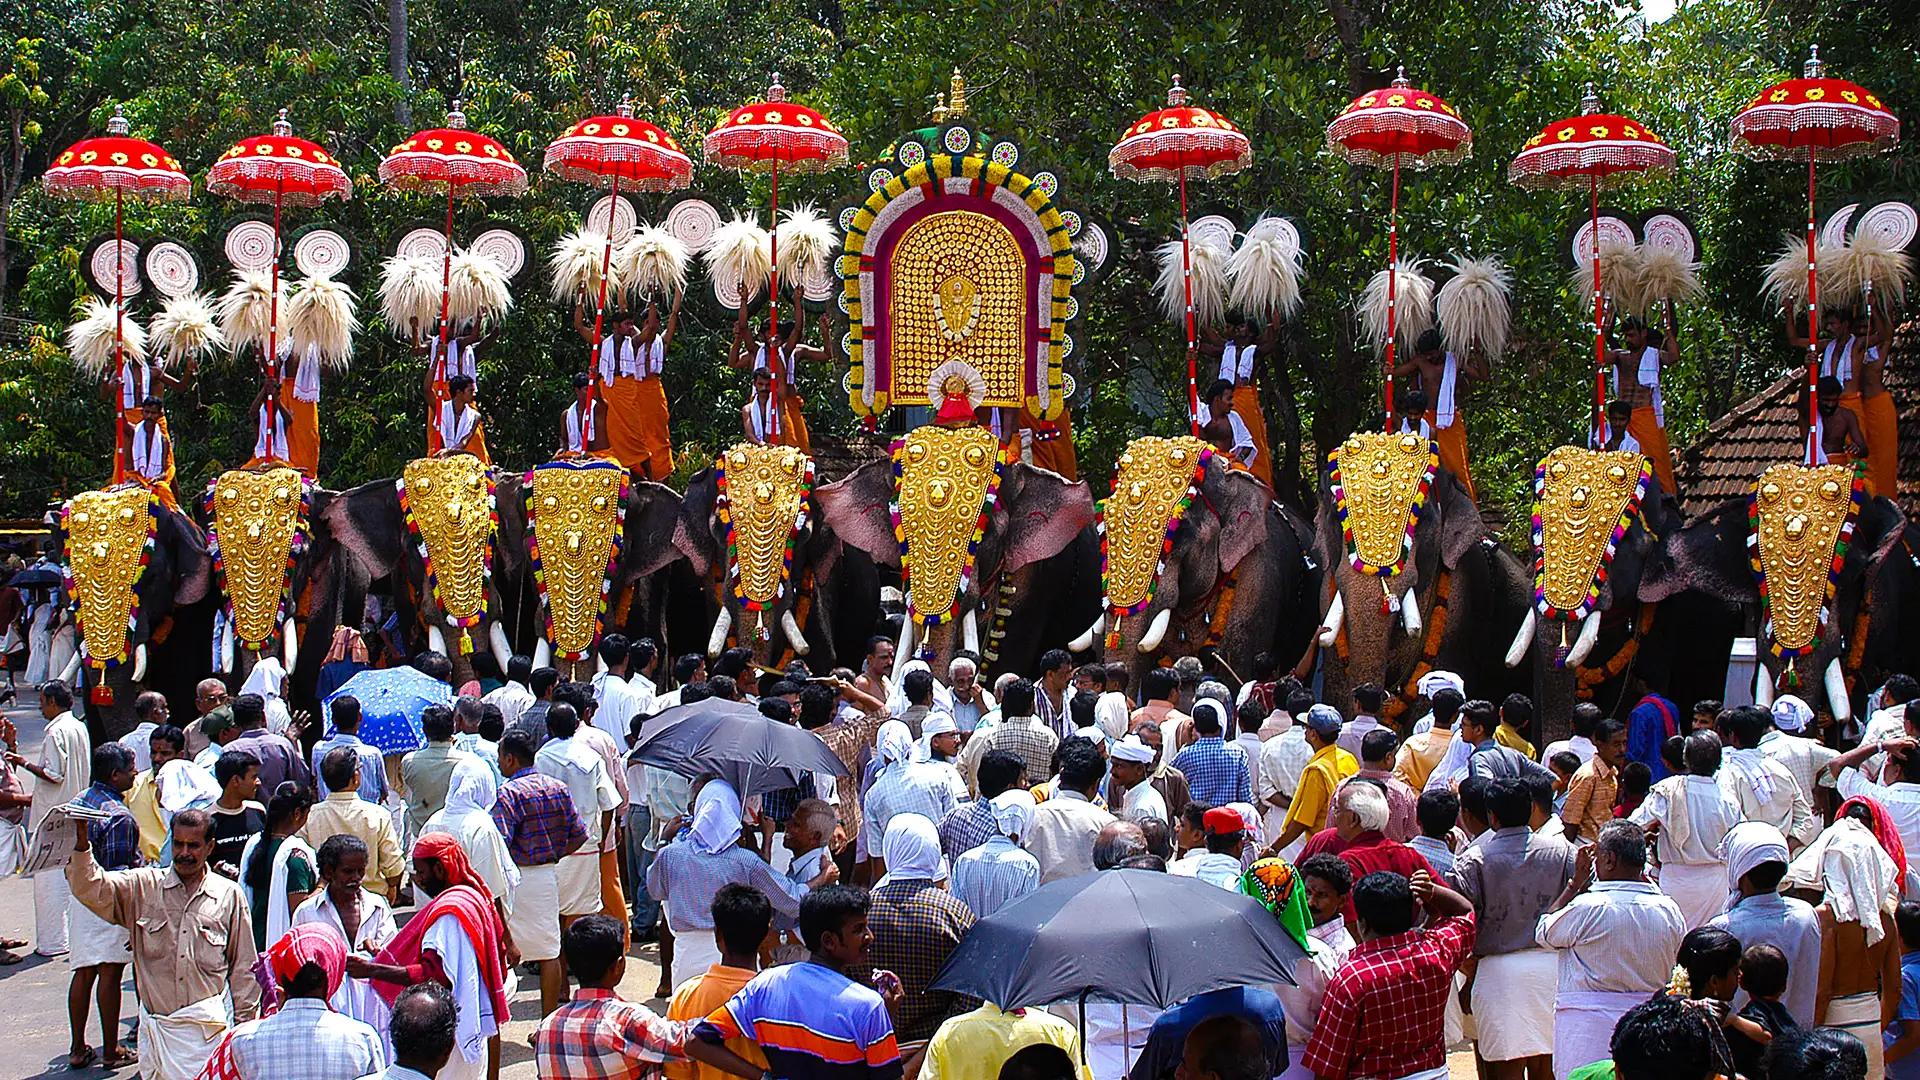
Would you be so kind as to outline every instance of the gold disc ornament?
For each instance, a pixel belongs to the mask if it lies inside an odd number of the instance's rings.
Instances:
[[[1535,604],[1546,617],[1567,620],[1583,619],[1596,605],[1619,542],[1638,514],[1651,476],[1648,459],[1637,452],[1593,450],[1569,445],[1555,448],[1540,462],[1536,474],[1536,497],[1533,520],[1535,553]]]
[[[621,552],[628,473],[616,463],[604,461],[553,461],[525,473],[524,486],[536,586],[546,610],[546,637],[562,660],[585,660],[601,636],[610,581]]]
[[[63,510],[63,523],[67,536],[68,588],[77,616],[78,631],[90,664],[99,670],[128,660],[131,632],[137,621],[139,601],[138,582],[151,555],[158,518],[158,497],[139,485],[125,485],[114,489],[85,492],[74,497]]]
[[[910,616],[923,626],[933,626],[952,618],[959,596],[971,579],[975,555],[996,497],[1004,461],[1001,445],[990,430],[976,426],[949,428],[930,425],[915,429],[893,444],[895,495],[892,513]]]
[[[227,595],[234,636],[245,649],[260,651],[277,632],[286,613],[291,561],[304,544],[309,490],[301,474],[292,468],[278,467],[262,470],[230,470],[216,477],[205,498],[216,567],[223,592]]]
[[[1749,551],[1765,614],[1764,632],[1776,657],[1794,657],[1818,650],[1839,574],[1864,495],[1863,470],[1849,465],[1806,466],[1782,464],[1768,468],[1756,484],[1749,515]]]
[[[1214,450],[1207,442],[1190,436],[1168,438],[1148,436],[1131,440],[1117,461],[1111,495],[1101,504],[1100,517],[1104,585],[1108,609],[1119,616],[1143,610],[1152,598],[1173,534],[1189,506]]]

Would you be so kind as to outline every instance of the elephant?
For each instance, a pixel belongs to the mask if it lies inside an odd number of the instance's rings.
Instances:
[[[625,507],[621,555],[612,575],[604,632],[619,632],[632,639],[648,638],[656,642],[662,656],[670,656],[680,635],[670,632],[673,593],[689,576],[682,551],[676,542],[682,515],[682,497],[660,482],[631,480]],[[541,628],[532,627],[536,657],[550,652],[551,646],[540,639]],[[529,596],[529,610],[539,615],[537,598]],[[690,628],[683,633],[689,640],[698,635]],[[526,639],[517,634],[512,637],[517,643]]]
[[[961,649],[980,654],[984,648],[978,620],[983,611],[990,616],[1009,574],[1019,582],[1021,573],[1064,552],[1094,520],[1093,500],[1086,484],[1016,460],[1006,465],[994,504],[985,514],[972,572],[956,591],[954,617],[927,628],[923,638],[917,622],[904,618],[895,659],[896,669],[918,652],[942,672]],[[890,513],[896,482],[892,460],[880,460],[863,465],[842,479],[814,489],[822,520],[841,541],[868,556],[878,566],[899,570],[902,559]],[[1049,591],[1031,586],[1014,592],[1008,625],[1044,617]],[[952,542],[966,544],[967,537],[954,537]]]
[[[1043,652],[1069,644],[1101,612],[1102,596],[1100,537],[1093,526],[1082,529],[1062,551],[1014,572],[1002,574],[987,602],[991,607],[987,628],[982,655],[982,675],[991,679],[1006,671],[1031,677]]]
[[[1316,527],[1316,555],[1331,585],[1313,644],[1324,661],[1323,701],[1344,705],[1355,685],[1371,682],[1387,691],[1386,720],[1397,720],[1415,696],[1410,684],[1427,669],[1442,668],[1462,676],[1469,696],[1497,698],[1512,689],[1525,689],[1525,675],[1508,672],[1503,655],[1522,619],[1532,589],[1519,560],[1489,537],[1477,506],[1457,477],[1437,466],[1401,573],[1384,577],[1360,573],[1349,558],[1330,470],[1323,474]]]
[[[1135,686],[1146,670],[1166,660],[1198,654],[1212,645],[1228,670],[1246,678],[1258,653],[1280,651],[1290,658],[1305,648],[1314,626],[1321,577],[1320,562],[1312,555],[1313,533],[1305,520],[1276,501],[1270,488],[1253,475],[1213,454],[1163,557],[1161,515],[1135,525],[1113,509],[1117,502],[1153,500],[1151,473],[1129,479],[1134,456],[1192,451],[1191,440],[1170,441],[1148,438],[1129,443],[1106,517],[1109,588],[1139,589],[1159,564],[1158,578],[1140,610],[1125,615],[1108,608],[1069,647],[1076,652],[1093,651],[1108,661],[1127,664]],[[1170,477],[1172,483],[1184,488],[1190,477]],[[1135,564],[1130,574],[1119,564],[1123,558]]]
[[[1759,652],[1761,664],[1753,689],[1755,702],[1767,706],[1784,687],[1843,725],[1855,717],[1868,692],[1890,673],[1920,671],[1910,642],[1916,597],[1920,597],[1920,534],[1890,499],[1875,496],[1862,501],[1817,647],[1794,658],[1775,657],[1763,639]],[[1748,547],[1750,502],[1737,497],[1696,518],[1673,540],[1672,551],[1675,572],[1693,589],[1724,602],[1742,605],[1749,611],[1748,632],[1757,624],[1761,598]]]
[[[806,519],[791,536],[792,558],[784,587],[763,611],[750,611],[727,580],[728,531],[719,514],[720,472],[712,465],[690,478],[673,541],[702,583],[712,626],[703,646],[707,656],[716,658],[731,639],[752,649],[754,664],[763,667],[777,666],[788,656],[805,660],[812,671],[825,672],[837,664],[857,664],[875,624],[873,614],[879,607],[879,571],[866,552],[847,546],[825,522],[818,497],[809,495]],[[778,549],[766,554],[779,559]]]

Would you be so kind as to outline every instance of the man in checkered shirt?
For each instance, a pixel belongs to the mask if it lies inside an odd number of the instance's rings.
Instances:
[[[1224,743],[1225,707],[1210,697],[1195,702],[1192,717],[1196,740],[1173,757],[1172,766],[1182,772],[1188,780],[1191,799],[1217,807],[1238,802],[1252,803],[1252,792],[1249,765],[1244,749]]]
[[[964,746],[958,768],[971,789],[978,790],[977,772],[981,761],[990,750],[1002,750],[1018,755],[1025,766],[1025,776],[1029,785],[1043,783],[1053,774],[1052,758],[1061,738],[1034,715],[1036,689],[1034,684],[1024,679],[1016,679],[1006,686],[1000,697],[1002,720],[984,731],[977,730]]]

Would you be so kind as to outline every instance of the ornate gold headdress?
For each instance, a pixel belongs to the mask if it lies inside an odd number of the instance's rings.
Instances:
[[[410,460],[396,484],[409,532],[419,547],[432,593],[451,625],[460,630],[459,649],[463,654],[472,652],[470,629],[482,621],[487,611],[486,587],[491,574],[492,542],[498,523],[493,473],[472,454]]]
[[[530,552],[536,585],[546,616],[545,635],[562,660],[585,660],[601,635],[610,582],[621,555],[628,485],[627,472],[617,463],[606,461],[554,461],[528,471],[522,479],[529,526]]]
[[[1763,608],[1763,631],[1775,656],[1785,658],[1817,652],[1839,575],[1865,494],[1863,467],[1842,465],[1804,466],[1783,464],[1771,467],[1760,477],[1750,502],[1748,546]]]

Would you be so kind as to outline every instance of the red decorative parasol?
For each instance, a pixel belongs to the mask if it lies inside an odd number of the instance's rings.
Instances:
[[[1819,365],[1815,195],[1817,161],[1838,161],[1888,150],[1899,141],[1900,121],[1876,95],[1849,81],[1826,77],[1815,45],[1800,78],[1779,82],[1763,91],[1734,117],[1731,128],[1733,150],[1756,158],[1807,162],[1807,206],[1808,430],[1806,465],[1816,461],[1816,396]]]
[[[1516,185],[1531,189],[1588,190],[1591,211],[1590,248],[1594,289],[1595,393],[1591,431],[1598,446],[1609,440],[1605,416],[1607,355],[1604,338],[1604,307],[1599,239],[1599,189],[1615,187],[1644,174],[1671,172],[1675,163],[1675,152],[1641,122],[1619,115],[1602,113],[1592,83],[1588,83],[1580,115],[1553,122],[1529,139],[1508,168],[1508,179]]]
[[[770,331],[774,344],[769,349],[769,362],[772,366],[776,418],[785,381],[778,340],[778,269],[777,250],[779,177],[781,172],[819,173],[848,164],[848,141],[840,131],[818,111],[788,100],[777,71],[773,76],[767,100],[734,107],[715,124],[703,141],[703,154],[709,163],[740,171],[769,172],[771,179],[772,219],[769,230],[773,268],[770,279],[769,300]]]
[[[1390,205],[1388,267],[1388,331],[1384,365],[1384,388],[1387,430],[1392,430],[1394,405],[1393,372],[1396,348],[1395,331],[1397,299],[1397,205],[1402,167],[1417,169],[1458,163],[1471,155],[1473,133],[1450,104],[1428,91],[1412,87],[1401,66],[1389,87],[1363,94],[1352,101],[1326,128],[1329,149],[1349,162],[1393,169]]]
[[[282,206],[315,207],[330,198],[350,199],[352,183],[338,161],[316,143],[293,136],[288,109],[281,108],[270,135],[247,138],[231,146],[209,170],[206,184],[211,193],[250,202],[273,204],[274,237],[269,338],[262,365],[270,381],[280,379],[277,339]],[[277,412],[271,422],[278,424]]]
[[[1190,429],[1198,435],[1197,338],[1191,279],[1191,251],[1188,225],[1187,180],[1216,178],[1242,171],[1251,163],[1251,146],[1247,137],[1228,119],[1207,109],[1188,105],[1188,93],[1176,75],[1167,94],[1166,107],[1148,114],[1129,127],[1109,153],[1110,172],[1122,179],[1177,183],[1180,206]]]
[[[399,190],[446,194],[445,245],[443,252],[443,288],[439,334],[442,357],[446,354],[449,336],[448,307],[454,202],[457,195],[480,197],[524,194],[528,184],[527,172],[497,140],[467,129],[467,117],[455,98],[445,127],[419,131],[398,145],[381,162],[378,173],[380,180]]]
[[[121,256],[124,243],[124,202],[127,197],[148,201],[185,201],[191,197],[191,180],[181,169],[180,162],[164,149],[151,142],[131,137],[123,109],[116,105],[106,136],[84,139],[65,150],[45,173],[42,181],[49,194],[61,198],[103,201],[111,196],[115,206],[115,361],[121,360],[122,329],[126,259]],[[126,439],[125,422],[116,422],[116,441]]]
[[[630,94],[623,98],[616,114],[591,117],[578,122],[546,149],[544,171],[568,180],[607,187],[616,198],[623,186],[635,191],[661,192],[685,188],[690,182],[693,163],[674,138],[655,125],[633,117]],[[589,371],[599,350],[607,298],[607,279],[613,243],[610,217],[605,243],[592,350],[589,355]]]

